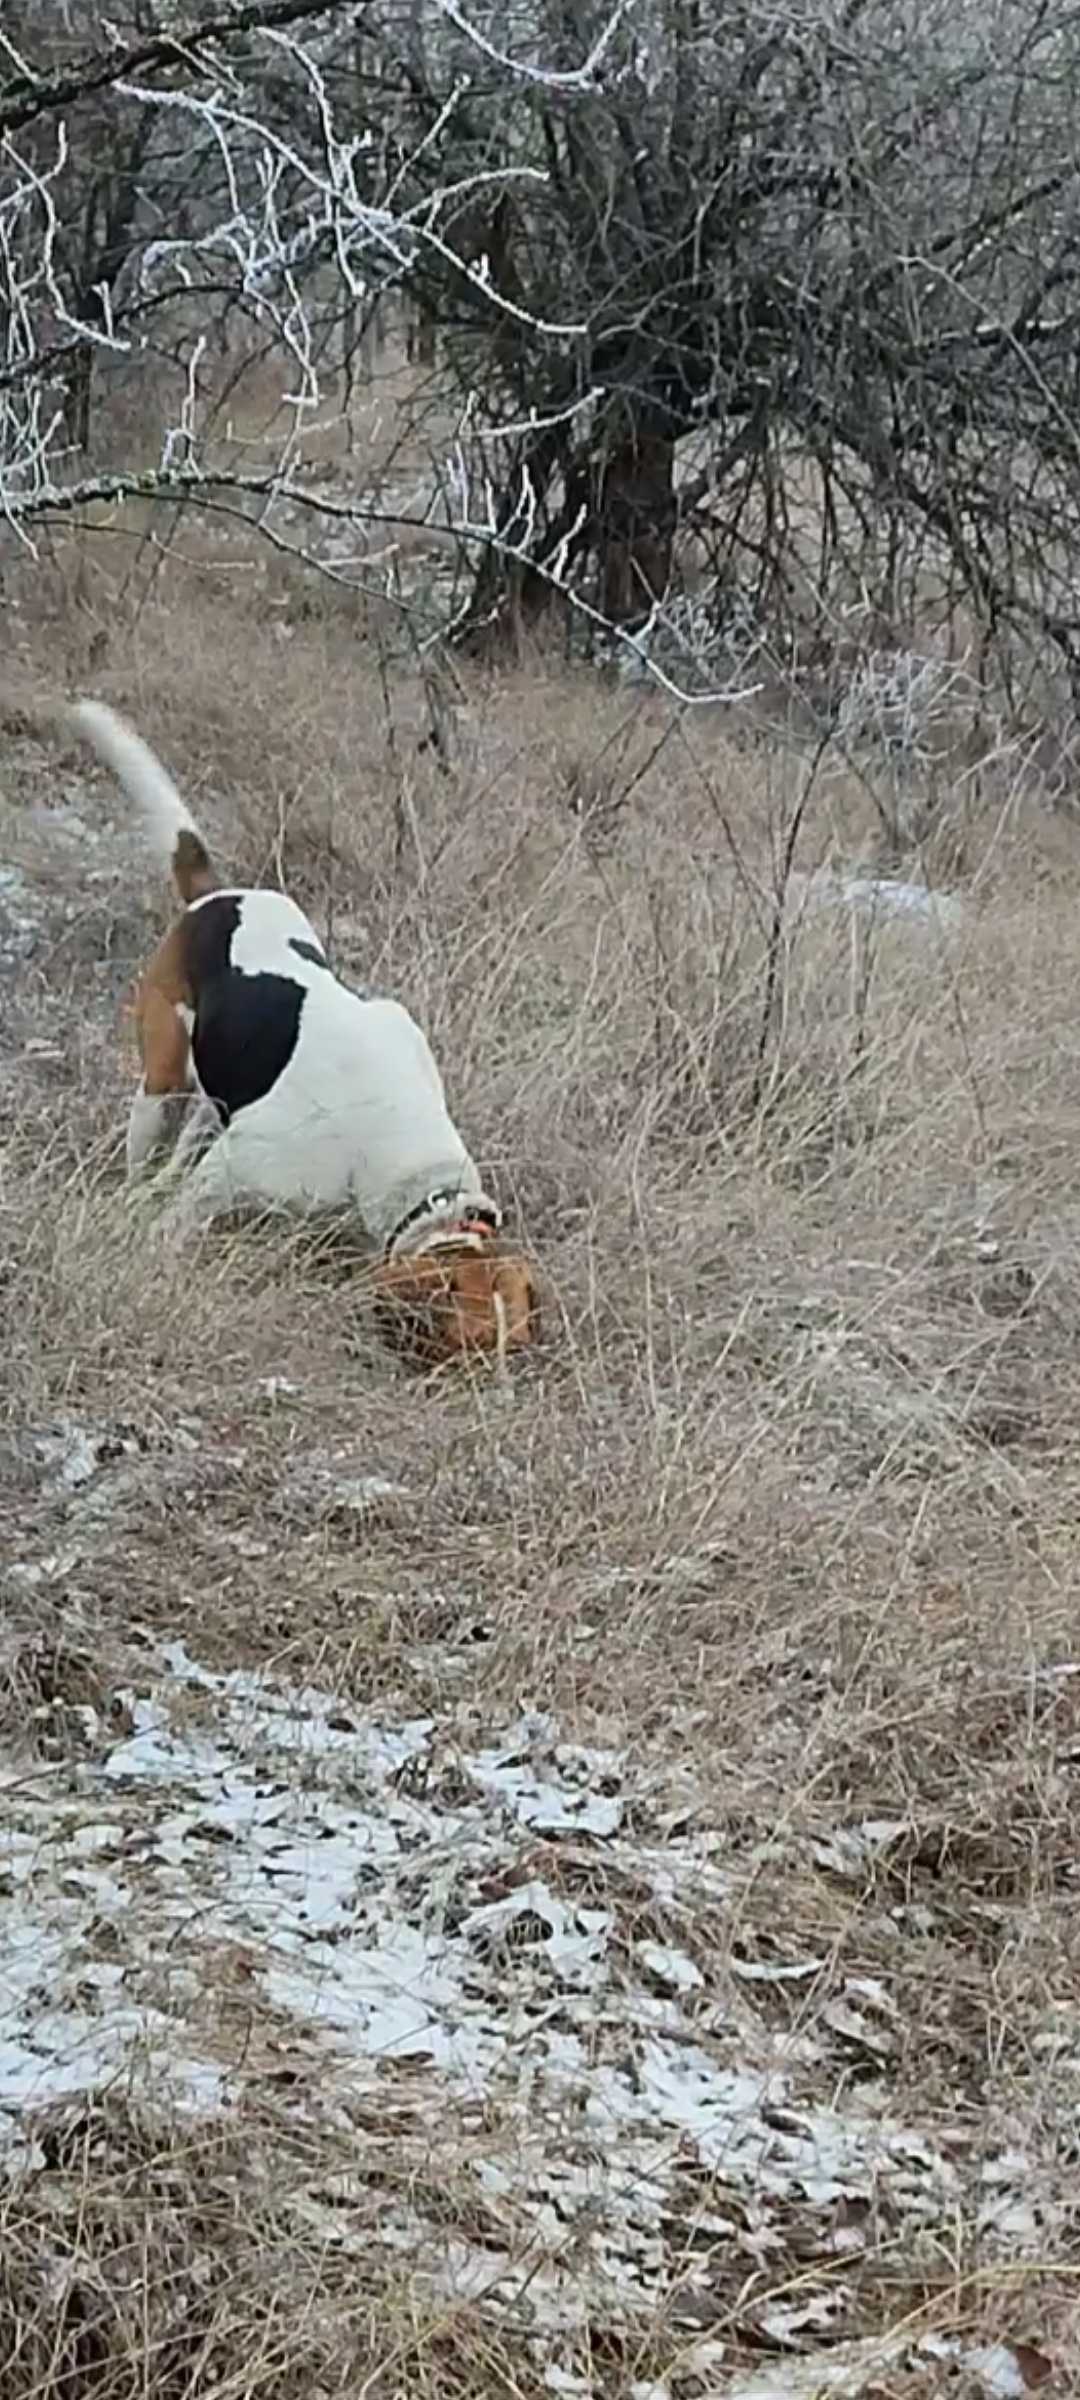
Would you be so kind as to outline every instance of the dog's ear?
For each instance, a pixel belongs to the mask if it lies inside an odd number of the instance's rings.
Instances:
[[[516,1253],[498,1257],[494,1262],[494,1292],[502,1303],[505,1313],[505,1345],[507,1349],[524,1347],[538,1339],[540,1327],[539,1293],[535,1274],[528,1260]]]
[[[445,1301],[447,1286],[446,1268],[434,1257],[390,1258],[379,1263],[373,1278],[376,1323],[379,1331],[390,1346],[428,1364],[445,1354],[437,1335],[441,1303]]]
[[[526,1260],[518,1255],[446,1249],[416,1257],[384,1261],[375,1271],[376,1314],[380,1329],[393,1346],[435,1365],[451,1359],[519,1349],[535,1339],[538,1312],[534,1273]]]
[[[464,1253],[450,1256],[450,1314],[445,1329],[451,1352],[480,1351],[500,1355],[523,1348],[536,1338],[536,1283],[532,1268],[521,1254],[495,1251],[484,1254]]]

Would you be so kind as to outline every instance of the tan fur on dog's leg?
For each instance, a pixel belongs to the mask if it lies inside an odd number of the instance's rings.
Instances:
[[[135,1011],[145,1090],[152,1095],[187,1092],[192,1086],[191,1048],[189,1032],[180,1005],[147,979],[143,977],[137,994]]]
[[[134,989],[134,1022],[143,1075],[129,1115],[127,1142],[127,1170],[129,1179],[146,1174],[163,1152],[173,1147],[186,1119],[194,1083],[189,1032],[183,1011],[191,1006],[183,920],[164,937]]]
[[[147,1092],[156,1093],[186,1089],[191,1085],[190,1039],[183,1011],[193,1010],[193,996],[188,968],[186,920],[180,919],[164,937],[137,982],[134,1005],[135,1028]]]

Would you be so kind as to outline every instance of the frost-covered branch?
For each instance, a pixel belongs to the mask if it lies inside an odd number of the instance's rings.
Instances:
[[[516,10],[474,0],[235,0],[157,16],[138,38],[103,29],[90,0],[8,0],[0,51],[0,531],[24,544],[97,481],[108,401],[118,392],[143,493],[204,506],[246,455],[229,440],[231,400],[256,350],[274,494],[293,489],[315,427],[344,426],[359,525],[388,494],[359,447],[380,407],[353,407],[382,330],[407,340],[413,374],[394,388],[412,458],[425,449],[471,589],[445,612],[460,639],[512,638],[559,595],[575,623],[647,647],[693,621],[710,688],[762,643],[809,673],[838,656],[859,621],[874,652],[929,656],[913,626],[932,587],[943,624],[963,610],[962,645],[1041,644],[1080,702],[1080,513],[1075,472],[1075,343],[1080,314],[1080,221],[1072,95],[1080,68],[1080,34],[1064,0],[992,0],[978,17],[940,0],[862,0],[855,46],[828,0],[763,20],[753,4],[724,14],[674,0],[533,0]],[[690,545],[705,574],[700,606],[688,582]]]
[[[0,134],[17,132],[45,116],[53,116],[127,79],[159,67],[181,69],[207,45],[243,34],[327,17],[334,0],[239,0],[239,4],[198,13],[135,42],[114,41],[51,73],[38,73],[24,60],[19,60],[17,74],[0,87]],[[96,30],[100,21],[95,11],[92,21]]]
[[[126,354],[135,369],[171,355],[180,373],[181,405],[160,424],[160,460],[207,465],[200,446],[211,407],[204,326],[185,320],[184,300],[211,285],[218,299],[274,343],[282,363],[282,395],[297,429],[322,406],[329,331],[347,315],[409,285],[422,259],[462,278],[487,308],[536,337],[571,344],[585,331],[581,321],[531,310],[499,283],[486,253],[457,245],[443,224],[492,207],[510,189],[544,184],[544,170],[525,161],[449,174],[418,198],[407,144],[381,159],[372,123],[358,123],[341,80],[344,41],[366,20],[366,10],[278,5],[215,11],[138,44],[115,44],[64,73],[33,73],[19,53],[19,72],[0,100],[0,317],[7,337],[0,365],[0,517],[25,538],[37,509],[53,509],[73,478],[73,442],[84,444],[95,359]],[[126,240],[104,241],[101,260],[75,256],[71,225],[95,222],[124,174],[123,145],[136,127],[153,169],[130,196]],[[93,123],[103,156],[72,140],[62,106],[99,108],[107,84],[110,115]],[[36,116],[53,119],[52,133],[17,139],[11,128]],[[246,52],[221,53],[224,38],[247,33]],[[294,29],[304,18],[320,21],[304,43]],[[430,129],[416,133],[415,154],[430,150]]]
[[[456,28],[486,60],[521,80],[553,94],[588,92],[596,86],[603,63],[625,18],[637,4],[637,0],[619,0],[591,44],[581,64],[571,71],[520,60],[495,43],[472,18],[456,5],[456,0],[435,0],[441,17]]]
[[[230,517],[249,528],[255,525],[272,548],[324,579],[352,591],[394,598],[393,584],[374,576],[379,557],[394,559],[394,545],[376,554],[368,537],[375,532],[398,536],[435,535],[493,555],[509,566],[526,562],[533,517],[528,495],[523,493],[519,514],[509,533],[499,531],[488,516],[475,520],[463,515],[446,523],[366,503],[348,504],[304,486],[278,470],[248,474],[204,471],[182,461],[177,443],[172,457],[159,469],[126,476],[101,475],[73,483],[46,505],[37,503],[25,512],[27,521],[40,526],[78,517],[81,511],[140,500],[182,505]],[[591,627],[610,638],[643,673],[682,705],[736,704],[753,696],[758,687],[754,681],[707,689],[686,685],[650,656],[647,639],[629,629],[610,626],[600,611],[562,582],[563,559],[557,555],[529,567]],[[286,527],[295,514],[355,532],[361,542],[359,570],[347,573],[325,547],[299,541]]]

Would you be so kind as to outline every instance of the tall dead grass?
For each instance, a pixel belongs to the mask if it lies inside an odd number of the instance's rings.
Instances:
[[[1006,2090],[1040,2123],[1058,2107],[1037,2043],[1047,2004],[1069,1973],[1076,1812],[1056,1668],[1076,1653],[1080,1293],[1075,1162],[1080,1122],[1075,832],[1007,781],[966,808],[956,922],[814,907],[800,878],[824,863],[876,866],[879,818],[851,769],[826,758],[808,795],[804,760],[712,715],[676,723],[659,705],[550,668],[461,684],[449,767],[417,747],[428,725],[423,688],[333,609],[296,624],[263,610],[253,578],[171,565],[136,612],[112,618],[92,689],[126,710],[177,772],[227,873],[286,883],[315,915],[346,974],[396,989],[429,1027],[461,1126],[538,1253],[548,1290],[547,1337],[505,1397],[482,1377],[420,1383],[380,1353],[351,1267],[309,1235],[247,1232],[164,1266],[123,1204],[117,1151],[130,1065],[117,1038],[123,989],[162,911],[115,793],[76,752],[9,719],[3,771],[5,853],[46,899],[38,948],[7,981],[0,1200],[6,1492],[13,1554],[30,1559],[70,1535],[78,1504],[43,1486],[32,1439],[44,1424],[72,1416],[136,1445],[138,1470],[79,1531],[82,1639],[92,1648],[146,1627],[189,1630],[211,1661],[258,1660],[355,1690],[437,1695],[439,1640],[474,1627],[476,1700],[529,1696],[687,1758],[748,1873],[746,1921],[790,1924],[840,1962],[885,1958],[925,2034],[895,2071],[976,2108]],[[441,2392],[527,2388],[531,2370],[462,2325],[401,2322],[402,2297],[344,2298],[327,2261],[288,2261],[241,2158],[155,2163],[154,2136],[126,2134],[97,2174],[95,2117],[65,2135],[60,2201],[25,2187],[9,2200],[8,2323],[18,2324],[32,2255],[39,2296],[0,2373],[6,2395],[326,2391],[430,2374]],[[911,1822],[900,1883],[948,1902],[930,1932],[890,1936],[887,1896],[868,1886],[837,1909],[784,1845],[863,1811]],[[283,1499],[291,1461],[318,1446],[361,1461],[405,1495],[356,1534]],[[63,605],[47,629],[24,617],[22,685],[56,681]],[[81,2231],[50,2326],[42,2313],[60,2208]],[[92,835],[61,848],[49,817],[72,806]],[[85,684],[86,649],[76,629],[68,671]]]
[[[551,1289],[551,1339],[497,1439],[506,1455],[514,1563],[543,1584],[551,1478],[583,1473],[588,1494],[578,1538],[634,1557],[711,1541],[745,1511],[753,1527],[771,1476],[826,1550],[866,1544],[870,1518],[940,1558],[968,1508],[962,1551],[997,1517],[1016,1525],[1018,1491],[1068,1476],[1075,1308],[1071,1158],[1076,1103],[1069,1031],[1077,940],[1061,829],[1016,791],[986,807],[957,925],[812,905],[798,876],[830,857],[873,866],[874,813],[848,771],[825,772],[805,813],[779,939],[774,900],[802,771],[796,759],[739,748],[723,722],[669,726],[657,707],[549,673],[469,690],[459,709],[458,762],[444,772],[411,744],[424,723],[422,694],[402,678],[388,689],[370,656],[333,619],[288,639],[195,575],[139,619],[125,663],[99,671],[94,688],[127,709],[177,770],[229,875],[283,881],[313,911],[348,974],[398,990],[431,1030],[461,1123],[538,1248]],[[23,1106],[8,1126],[16,1339],[40,1412],[59,1352],[67,1386],[92,1354],[188,1379],[203,1372],[207,1289],[219,1371],[235,1309],[238,1370],[314,1333],[328,1371],[356,1376],[346,1284],[298,1242],[228,1253],[147,1299],[140,1247],[113,1188],[127,1066],[117,1039],[123,990],[160,908],[115,794],[72,749],[14,743],[10,851],[69,887],[74,920],[57,925],[13,1001],[25,1028]],[[59,790],[78,790],[81,818],[115,837],[90,883],[29,811]],[[415,1396],[395,1414],[415,1428],[429,1481],[444,1438],[495,1405],[473,1392]],[[776,1006],[764,1022],[771,960]]]

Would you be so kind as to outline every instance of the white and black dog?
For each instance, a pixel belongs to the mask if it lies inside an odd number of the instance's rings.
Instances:
[[[140,809],[155,848],[169,866],[183,909],[136,984],[135,1015],[142,1070],[128,1129],[128,1169],[133,1176],[160,1162],[181,1117],[188,1118],[168,1166],[177,1186],[171,1214],[191,1230],[237,1207],[345,1211],[358,1220],[374,1251],[385,1259],[414,1255],[445,1243],[487,1248],[501,1219],[449,1114],[440,1073],[422,1030],[398,1001],[349,989],[336,975],[309,920],[289,897],[273,890],[217,887],[206,843],[164,768],[137,735],[103,704],[85,701],[73,708],[72,719]]]

